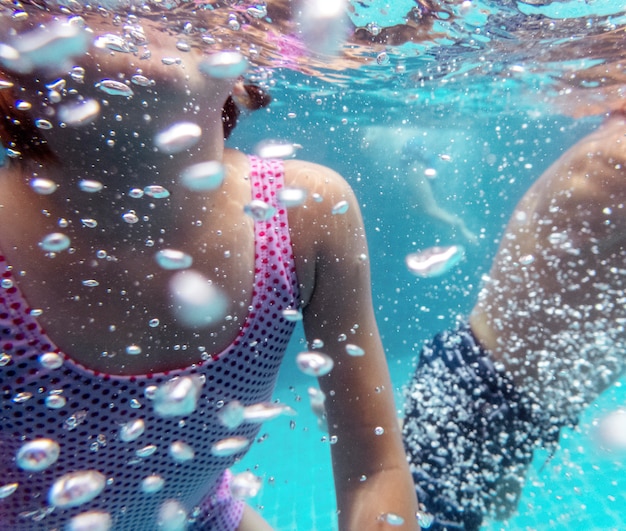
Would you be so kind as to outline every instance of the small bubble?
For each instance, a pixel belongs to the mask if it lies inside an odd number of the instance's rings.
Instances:
[[[324,343],[323,340],[319,339],[314,339],[311,343],[311,348],[314,349],[320,349],[324,347]]]
[[[418,276],[427,278],[439,276],[453,269],[465,256],[465,251],[463,247],[459,245],[444,247],[433,247],[420,252],[407,255],[405,261],[410,272]]]
[[[132,188],[129,192],[128,194],[130,198],[137,199],[142,198],[144,194],[143,190],[139,188]]]
[[[163,488],[165,481],[161,476],[157,475],[151,475],[144,478],[141,482],[141,490],[147,494],[151,494],[159,491]]]
[[[291,143],[268,140],[258,143],[253,150],[258,157],[266,159],[284,159],[294,157],[296,152],[298,145]]]
[[[1,280],[0,282],[0,286],[5,289],[9,289],[13,287],[15,285],[14,284],[13,280],[9,278],[6,278]]]
[[[318,352],[302,352],[296,356],[296,362],[299,369],[304,373],[311,376],[319,377],[328,374],[334,366],[334,362],[328,355]]]
[[[131,408],[136,409],[141,409],[142,405],[137,399],[133,398],[129,403]]]
[[[14,493],[18,487],[20,483],[9,483],[11,484],[7,484],[0,486],[0,499],[3,499],[8,497]]]
[[[150,185],[145,187],[143,191],[147,196],[158,199],[167,198],[170,196],[170,192],[167,189],[160,185]]]
[[[138,74],[131,76],[131,82],[134,84],[139,86],[146,87],[150,86],[154,84],[154,82],[148,78],[142,75]]]
[[[365,353],[364,349],[363,349],[357,345],[351,344],[347,344],[345,347],[346,352],[351,356],[360,357],[358,356],[363,356]]]
[[[284,188],[278,191],[278,201],[288,208],[295,207],[303,204],[307,197],[307,191],[301,188]]]
[[[380,427],[376,427],[374,430],[375,435],[379,436],[380,435],[384,434],[384,428]]]
[[[303,316],[301,310],[297,309],[288,308],[283,310],[282,314],[284,318],[288,321],[297,322],[302,320]]]
[[[221,424],[231,429],[238,427],[244,420],[244,406],[240,401],[234,400],[225,405],[218,411],[217,416]]]
[[[100,181],[83,179],[84,180],[79,181],[78,185],[80,190],[87,193],[95,193],[99,192],[103,189],[103,185]]]
[[[207,161],[189,166],[182,171],[180,175],[180,181],[183,186],[192,191],[206,191],[213,190],[221,186],[223,182],[225,174],[225,170],[222,164],[217,161]]]
[[[158,327],[160,323],[160,320],[156,318],[149,320],[149,326],[153,328]]]
[[[30,187],[37,193],[41,195],[49,195],[53,193],[58,189],[58,185],[53,181],[49,179],[45,178],[32,178],[29,183]]]
[[[87,218],[82,218],[81,221],[82,225],[86,227],[87,228],[96,228],[98,224],[96,220],[95,219]]]
[[[223,457],[235,455],[248,447],[250,442],[247,438],[239,436],[235,436],[218,441],[211,446],[211,454],[217,457]]]
[[[257,199],[251,201],[251,202],[244,206],[244,212],[258,222],[261,221],[265,221],[270,219],[275,215],[276,209],[267,203],[261,200]]]
[[[100,494],[104,488],[106,483],[106,478],[99,472],[95,470],[86,470],[84,471],[72,472],[61,477],[56,480],[49,491],[48,498],[50,505],[59,508],[66,508],[79,506],[92,500]]]
[[[0,353],[0,367],[3,367],[10,363],[12,358],[11,357],[11,356],[3,352],[4,353]]]
[[[152,455],[156,452],[157,448],[157,446],[152,444],[149,444],[135,451],[135,454],[137,457],[144,458],[148,457]]]
[[[111,517],[108,513],[95,510],[81,513],[73,517],[68,523],[66,531],[110,531],[112,528],[112,521]]]
[[[175,461],[180,463],[185,462],[191,460],[195,457],[195,453],[192,447],[182,441],[175,441],[170,444],[169,450],[169,454]]]
[[[335,204],[330,212],[334,215],[345,214],[349,209],[349,204],[347,201],[343,200]]]
[[[114,80],[108,79],[104,79],[95,85],[98,89],[104,92],[109,95],[118,96],[129,97],[134,94],[133,90],[127,85],[121,82]]]
[[[416,518],[419,526],[424,529],[427,529],[431,527],[434,521],[434,515],[421,511],[416,511]]]
[[[181,251],[173,249],[164,249],[156,252],[155,259],[160,267],[166,270],[173,270],[186,269],[192,266],[193,262],[193,258],[189,255]]]
[[[130,224],[134,224],[136,223],[140,220],[134,211],[128,211],[122,215],[123,220],[127,223]]]
[[[31,399],[33,395],[29,392],[21,392],[13,396],[12,401],[17,404],[21,404]]]
[[[377,64],[380,65],[386,65],[388,64],[390,60],[389,56],[387,52],[382,52],[377,55],[376,60]]]
[[[49,130],[53,128],[53,124],[49,121],[44,119],[37,119],[35,122],[36,127],[43,130]]]
[[[143,419],[134,419],[121,426],[119,436],[121,441],[126,442],[131,442],[137,439],[144,433],[145,429],[145,423]]]
[[[404,519],[400,516],[394,513],[385,513],[379,516],[379,520],[392,526],[397,527],[404,525]]]
[[[154,396],[153,405],[155,412],[162,417],[181,416],[185,416],[191,414],[195,409],[205,380],[200,375],[190,375],[192,376],[175,377],[160,385]]]
[[[261,489],[262,483],[261,479],[248,471],[246,471],[235,475],[231,478],[230,487],[231,494],[237,499],[247,499],[256,496]]]
[[[45,251],[50,252],[58,252],[63,251],[69,248],[71,243],[69,237],[62,233],[52,233],[47,235],[39,242],[39,246]]]
[[[99,286],[99,282],[97,280],[91,279],[87,279],[89,280],[84,280],[81,282],[83,286],[90,287],[95,287]]]
[[[244,74],[248,68],[248,63],[246,59],[241,53],[234,51],[223,51],[211,55],[202,62],[199,66],[199,71],[210,77],[218,79],[234,79]]]
[[[189,122],[179,122],[160,132],[155,136],[154,143],[158,150],[166,154],[175,154],[186,150],[192,147],[200,140],[202,133],[202,129],[197,124]]]
[[[142,350],[140,346],[135,344],[131,344],[133,345],[128,345],[125,350],[127,354],[132,355],[138,355],[142,353]]]
[[[65,397],[59,394],[51,394],[45,398],[45,404],[47,408],[54,409],[60,409],[65,406],[67,401]]]
[[[183,506],[178,502],[174,500],[166,500],[160,507],[158,512],[157,527],[164,531],[183,531],[187,526],[187,514]]]
[[[58,460],[60,453],[60,447],[58,443],[50,439],[41,438],[31,441],[21,446],[16,455],[16,465],[23,470],[33,472],[39,472],[48,468]]]

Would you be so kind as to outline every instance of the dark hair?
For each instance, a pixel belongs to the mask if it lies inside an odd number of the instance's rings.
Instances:
[[[263,89],[256,85],[248,84],[244,84],[243,88],[246,94],[245,102],[242,101],[242,105],[249,111],[254,111],[265,107],[269,105],[271,101],[271,96]],[[233,130],[237,124],[240,110],[233,96],[229,96],[224,105],[222,112],[222,119],[224,134],[224,139],[228,139]]]

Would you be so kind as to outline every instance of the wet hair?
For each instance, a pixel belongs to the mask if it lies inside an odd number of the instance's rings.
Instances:
[[[263,89],[257,85],[245,84],[243,86],[247,96],[244,106],[248,111],[254,111],[265,107],[269,105],[271,101],[270,95]],[[228,139],[233,130],[237,124],[240,113],[240,110],[233,96],[229,96],[224,105],[222,112],[222,120],[224,132],[224,139]]]

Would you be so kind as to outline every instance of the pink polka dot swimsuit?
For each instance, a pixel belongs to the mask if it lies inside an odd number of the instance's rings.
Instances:
[[[228,468],[244,454],[258,432],[259,424],[244,422],[233,428],[225,426],[217,414],[224,406],[237,400],[244,406],[270,401],[281,362],[295,324],[283,316],[283,309],[298,307],[298,288],[285,208],[278,203],[276,192],[283,187],[283,162],[249,158],[253,199],[260,199],[277,209],[271,220],[255,220],[255,280],[251,309],[237,339],[222,352],[192,366],[163,373],[135,376],[115,376],[96,373],[72,361],[69,353],[61,353],[43,331],[19,291],[9,265],[1,257],[0,320],[0,384],[2,403],[0,430],[0,529],[21,531],[78,529],[80,523],[95,522],[115,531],[156,531],[160,517],[171,523],[173,529],[234,530],[239,523],[244,505],[230,496]],[[237,443],[229,449],[217,451],[215,443],[226,440]]]

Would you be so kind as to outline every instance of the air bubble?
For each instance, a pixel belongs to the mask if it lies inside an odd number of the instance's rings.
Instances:
[[[73,517],[69,522],[66,528],[66,531],[110,531],[112,528],[112,520],[110,514],[105,512],[93,510],[94,511],[83,512]]]
[[[282,314],[284,318],[288,321],[295,322],[302,321],[303,317],[301,310],[297,309],[288,308],[283,310]]]
[[[60,409],[64,407],[67,403],[67,399],[58,392],[54,392],[47,396],[45,400],[45,404],[47,408],[54,409]]]
[[[154,84],[154,82],[148,78],[142,75],[138,74],[131,76],[131,82],[139,86],[145,87],[150,86]]]
[[[180,175],[180,181],[183,186],[192,191],[206,191],[213,190],[221,186],[224,180],[225,172],[223,165],[216,161],[208,161],[189,166],[182,171]]]
[[[54,482],[48,494],[48,501],[52,506],[64,509],[68,507],[75,507],[91,501],[103,491],[106,484],[106,479],[101,473],[96,470],[84,470],[77,472],[72,472],[61,477]]]
[[[37,193],[41,195],[49,195],[53,193],[58,189],[58,185],[53,181],[49,179],[45,178],[34,178],[30,180],[30,187]]]
[[[148,457],[152,455],[156,452],[157,448],[157,446],[152,444],[149,444],[135,451],[135,454],[137,457],[144,458]]]
[[[363,349],[357,345],[351,344],[346,344],[345,349],[347,353],[351,356],[359,357],[364,355],[365,353],[364,349]]]
[[[143,191],[147,196],[158,199],[167,198],[170,196],[170,192],[167,189],[160,185],[150,185],[145,187]]]
[[[131,97],[134,93],[132,89],[127,85],[121,82],[109,79],[104,79],[95,85],[98,89],[105,93],[109,95],[116,96]]]
[[[126,354],[136,356],[134,355],[138,355],[142,353],[142,349],[139,345],[133,344],[132,345],[128,345],[125,350]]]
[[[421,511],[416,511],[416,518],[419,526],[423,529],[427,529],[431,527],[434,521],[434,515]]]
[[[233,497],[237,499],[245,499],[255,497],[261,489],[262,483],[261,479],[248,471],[246,471],[232,476],[230,484],[230,490]]]
[[[134,211],[128,211],[122,215],[122,219],[127,223],[129,224],[133,224],[138,223],[139,219],[137,215]]]
[[[225,457],[234,455],[241,452],[249,446],[250,442],[247,438],[239,436],[235,436],[218,441],[211,446],[211,454],[217,457]]]
[[[167,500],[160,506],[158,514],[157,526],[160,531],[183,531],[187,526],[187,515],[183,506],[178,502],[174,500]]]
[[[134,419],[121,426],[119,436],[121,441],[126,442],[131,442],[137,439],[144,433],[145,429],[145,423],[143,419]]]
[[[35,122],[35,126],[40,129],[45,130],[49,130],[53,128],[53,126],[51,122],[47,120],[43,119],[37,119]]]
[[[169,448],[169,454],[176,462],[181,463],[191,460],[195,457],[195,453],[192,447],[186,443],[182,441],[174,441]]]
[[[256,199],[251,201],[251,202],[244,206],[244,212],[258,222],[262,221],[266,221],[270,219],[275,215],[276,209],[267,203],[258,199]]]
[[[301,205],[306,201],[307,195],[307,191],[301,188],[284,188],[278,191],[278,201],[286,207],[288,208],[295,207]]]
[[[0,499],[3,499],[8,497],[14,493],[17,489],[19,485],[19,483],[9,483],[11,484],[7,484],[0,486]]]
[[[243,411],[243,416],[245,421],[253,423],[262,423],[276,418],[284,414],[291,415],[295,415],[295,411],[291,408],[283,404],[279,404],[267,402],[262,402],[245,407]]]
[[[99,192],[103,189],[103,185],[100,181],[83,179],[84,180],[79,181],[78,185],[80,190],[87,193],[95,193]]]
[[[405,260],[407,267],[411,273],[421,277],[435,277],[446,273],[452,269],[463,259],[465,252],[464,248],[459,245],[444,247],[433,247],[420,252],[407,255]]]
[[[11,356],[3,352],[4,353],[0,353],[0,367],[3,367],[7,365],[11,362],[12,359]]]
[[[99,282],[96,280],[92,279],[89,279],[81,281],[82,285],[88,287],[95,287],[99,286]]]
[[[155,258],[158,264],[162,269],[169,270],[175,270],[186,269],[192,266],[193,262],[193,258],[189,255],[181,251],[173,249],[164,249],[156,252]]]
[[[141,480],[141,490],[147,494],[151,494],[160,491],[163,487],[165,483],[164,479],[158,475],[151,475]]]
[[[384,434],[385,430],[381,427],[379,426],[374,429],[374,431],[375,435],[379,436]]]
[[[202,135],[202,129],[197,124],[189,122],[179,122],[162,131],[155,136],[154,143],[158,150],[166,154],[175,154],[186,150],[194,146],[200,139]]]
[[[188,327],[202,327],[220,320],[225,317],[228,305],[226,297],[201,274],[192,270],[186,270],[175,273],[169,282],[170,293],[173,299],[176,316]]]
[[[96,228],[98,224],[97,220],[89,218],[83,218],[80,220],[82,225],[87,228]]]
[[[156,413],[162,417],[181,416],[185,416],[191,414],[195,409],[205,380],[200,375],[190,375],[192,376],[175,377],[164,383],[159,386],[155,394],[153,401],[153,406]]]
[[[13,280],[9,278],[5,278],[0,281],[0,286],[5,289],[9,289],[13,287],[15,285],[14,284]]]
[[[45,236],[39,244],[39,245],[44,251],[51,252],[60,252],[65,250],[69,248],[70,244],[70,238],[64,234],[60,233],[52,233]]]
[[[237,78],[245,73],[248,67],[248,63],[246,59],[241,53],[234,51],[223,51],[210,56],[199,65],[199,71],[210,77],[218,79],[233,79]]]
[[[302,352],[297,355],[296,362],[299,369],[304,373],[311,376],[319,377],[327,374],[334,368],[334,362],[328,355],[318,352]]]
[[[344,214],[349,210],[349,204],[347,201],[343,200],[335,204],[332,209],[331,212],[333,215],[337,215]]]
[[[261,142],[255,146],[254,151],[258,157],[266,159],[285,159],[295,156],[297,145],[292,143],[282,142],[269,140]]]
[[[16,455],[16,465],[23,470],[33,472],[39,472],[48,468],[58,460],[60,453],[60,447],[58,443],[50,439],[43,438],[31,441],[21,446]]]
[[[217,413],[217,417],[221,424],[231,429],[238,427],[244,420],[244,406],[240,401],[236,400],[230,402],[221,408]]]
[[[160,323],[160,320],[156,318],[149,320],[149,326],[153,328],[158,327]]]
[[[404,523],[404,518],[394,513],[385,513],[379,516],[379,520],[390,525],[394,527],[402,526]]]
[[[76,127],[86,125],[94,121],[100,113],[100,105],[97,100],[92,99],[88,99],[83,101],[73,103],[65,104],[59,107],[58,113],[58,117],[60,121],[68,125]]]

